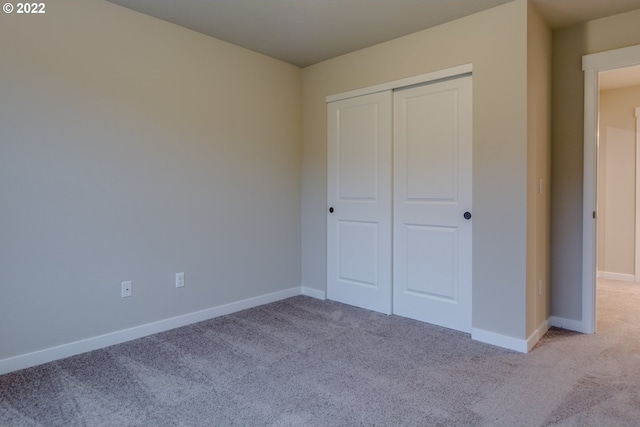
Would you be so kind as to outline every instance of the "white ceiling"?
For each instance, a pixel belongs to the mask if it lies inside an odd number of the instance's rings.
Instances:
[[[107,0],[115,3],[249,49],[303,67],[343,54],[386,41],[506,3],[512,0]],[[552,28],[558,28],[589,20],[640,8],[640,0],[534,0]]]

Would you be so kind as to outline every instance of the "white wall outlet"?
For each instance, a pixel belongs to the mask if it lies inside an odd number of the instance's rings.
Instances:
[[[132,282],[130,281],[125,281],[121,283],[121,297],[130,297],[132,294]]]
[[[175,287],[177,288],[186,286],[185,285],[185,283],[184,272],[179,272],[181,273],[176,273],[175,278]]]

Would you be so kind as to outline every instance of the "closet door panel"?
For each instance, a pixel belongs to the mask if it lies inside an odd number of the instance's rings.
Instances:
[[[392,93],[388,91],[334,102],[328,104],[328,155],[327,234],[327,295],[329,299],[385,313],[391,313],[391,177]]]
[[[394,313],[426,322],[467,332],[471,331],[471,304],[472,300],[471,271],[471,218],[465,219],[465,212],[471,213],[472,192],[471,76],[398,90],[394,94],[394,174],[393,287]]]

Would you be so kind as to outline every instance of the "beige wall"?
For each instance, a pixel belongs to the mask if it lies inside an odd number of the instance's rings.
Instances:
[[[635,109],[640,106],[640,86],[600,91],[599,149],[598,156],[599,173],[598,178],[598,272],[635,275],[635,205],[636,201],[635,190],[636,124]]]
[[[326,290],[326,96],[332,94],[468,63],[473,65],[473,327],[520,339],[526,337],[526,322],[527,216],[527,1],[517,1],[430,29],[320,63],[303,70],[302,235],[302,275],[303,285],[320,290]]]
[[[18,355],[260,295],[300,286],[300,210],[301,70],[284,63],[103,1],[58,0],[47,3],[46,15],[30,16],[0,14],[0,225],[0,360]],[[133,297],[120,299],[120,281],[133,279]],[[182,271],[186,273],[186,288],[174,288],[174,273]]]
[[[551,315],[576,320],[582,320],[582,207],[584,124],[584,81],[581,61],[583,55],[640,44],[640,10],[592,21],[553,32],[553,39],[552,163],[551,240]]]
[[[528,14],[527,61],[527,232],[527,337],[540,328],[549,317],[549,253],[550,209],[550,153],[551,129],[551,31],[533,3],[529,2]]]

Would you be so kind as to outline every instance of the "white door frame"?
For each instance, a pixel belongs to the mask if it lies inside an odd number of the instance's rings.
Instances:
[[[437,80],[458,77],[463,75],[472,73],[473,67],[471,63],[449,68],[409,77],[380,84],[331,95],[326,96],[325,101],[327,103],[340,100],[389,90],[393,90],[414,85],[432,82]]]
[[[597,168],[598,120],[599,94],[599,73],[603,71],[640,64],[640,45],[583,56],[582,66],[584,73],[584,161],[583,184],[583,252],[582,285],[582,320],[579,332],[591,334],[596,332],[596,270],[597,242],[597,227],[595,218],[597,209]]]
[[[634,145],[636,154],[635,159],[635,195],[636,199],[635,204],[635,266],[634,270],[635,280],[636,283],[640,282],[640,107],[636,107],[635,110],[636,123],[635,138],[635,143]]]

